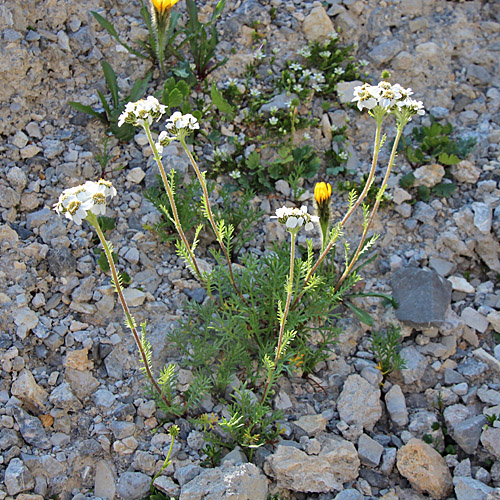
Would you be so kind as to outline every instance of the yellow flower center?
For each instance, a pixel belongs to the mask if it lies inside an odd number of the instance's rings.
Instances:
[[[177,2],[179,0],[151,0],[153,5],[158,12],[161,13],[171,9]]]
[[[76,213],[81,205],[81,202],[78,200],[72,200],[68,205],[67,209],[70,214],[73,215]]]
[[[99,193],[95,193],[92,198],[93,198],[94,203],[97,205],[105,204],[106,202],[106,198],[103,193],[97,192]]]

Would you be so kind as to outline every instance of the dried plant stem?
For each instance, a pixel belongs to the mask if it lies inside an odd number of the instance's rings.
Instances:
[[[151,148],[162,178],[163,183],[169,199],[176,228],[187,251],[190,257],[191,262],[194,271],[201,283],[204,283],[202,275],[200,271],[194,254],[182,228],[179,218],[175,202],[174,196],[161,160],[154,142],[152,138],[150,129],[148,124],[146,123],[144,127]]]

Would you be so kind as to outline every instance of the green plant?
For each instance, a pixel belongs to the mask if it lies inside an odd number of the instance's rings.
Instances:
[[[401,343],[400,329],[392,325],[388,330],[380,332],[374,332],[370,339],[370,349],[374,354],[378,362],[377,368],[379,369],[384,376],[394,371],[400,370],[406,368],[406,360],[403,359],[398,351]]]
[[[500,417],[498,414],[492,413],[491,414],[487,414],[485,415],[487,422],[486,426],[494,426],[495,422],[496,422],[500,421]]]
[[[363,174],[360,184],[353,180],[339,181],[337,183],[337,190],[341,192],[345,192],[349,193],[353,192],[358,195],[362,192],[366,185],[368,178],[368,174]],[[373,206],[376,201],[378,193],[378,190],[376,186],[372,184],[369,188],[366,197],[366,202],[368,206]],[[391,197],[384,192],[380,201],[380,206],[383,208],[391,203]]]
[[[467,157],[477,143],[475,138],[459,138],[455,140],[452,136],[453,128],[450,123],[440,124],[431,116],[432,122],[430,126],[415,127],[410,134],[402,137],[400,147],[409,163],[414,167],[430,163],[438,163],[444,166],[454,165]],[[455,193],[457,186],[449,180],[440,183],[430,188],[424,185],[418,186],[416,191],[418,198],[427,202],[433,194],[439,197],[448,197]],[[415,180],[415,175],[411,172],[401,177],[399,183],[402,188],[409,189],[414,186]]]
[[[101,63],[106,83],[108,87],[111,97],[109,101],[98,89],[97,93],[103,109],[104,110],[95,109],[90,106],[70,100],[69,104],[72,108],[78,111],[83,112],[97,119],[107,126],[111,134],[121,141],[129,141],[135,134],[135,128],[129,124],[125,124],[121,127],[118,126],[118,118],[124,110],[126,103],[136,101],[142,97],[146,91],[151,76],[149,73],[144,79],[140,79],[135,82],[130,92],[126,97],[120,98],[120,90],[118,86],[116,74],[109,63],[102,61]]]
[[[186,6],[189,18],[185,28],[183,29],[195,67],[195,75],[198,81],[203,81],[208,75],[227,61],[227,57],[221,61],[214,62],[216,48],[218,43],[218,35],[215,24],[217,19],[221,14],[225,5],[225,0],[219,0],[214,10],[210,19],[206,24],[199,21],[198,10],[195,0],[186,0]]]
[[[136,50],[121,40],[114,26],[104,17],[95,11],[91,11],[92,15],[101,26],[121,45],[130,53],[137,57],[150,60],[154,64],[158,64],[162,75],[166,74],[165,62],[172,54],[178,59],[183,60],[182,56],[179,50],[182,45],[182,42],[178,47],[174,47],[174,42],[180,31],[175,29],[180,15],[179,13],[171,13],[171,7],[177,0],[173,2],[163,2],[155,0],[151,2],[151,10],[148,9],[141,0],[141,5],[140,14],[148,30],[148,36],[146,41],[137,41],[142,50]]]

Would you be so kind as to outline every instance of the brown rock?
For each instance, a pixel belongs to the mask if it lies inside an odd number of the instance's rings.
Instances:
[[[88,349],[84,348],[85,349],[75,350],[68,352],[66,358],[65,363],[65,367],[81,371],[85,371],[93,368],[93,362],[88,360]]]
[[[440,499],[448,496],[452,492],[453,486],[452,477],[444,459],[437,451],[420,439],[413,438],[397,452],[397,467],[401,475],[408,479],[414,489],[420,492],[425,492],[431,495],[435,499]]]
[[[24,406],[29,410],[35,413],[39,413],[45,410],[45,403],[48,397],[48,393],[41,387],[37,384],[31,372],[27,369],[23,369],[19,376],[12,385],[11,389],[11,393],[22,401]]]
[[[307,40],[312,41],[317,41],[324,42],[335,30],[332,22],[325,10],[321,5],[313,8],[308,16],[304,19],[303,26],[303,31]]]
[[[99,387],[99,383],[97,379],[88,371],[83,371],[66,368],[65,378],[70,385],[72,390],[78,399],[82,400],[90,395]]]
[[[52,426],[54,422],[54,418],[49,414],[39,415],[40,422],[41,421],[44,428],[47,428]]]

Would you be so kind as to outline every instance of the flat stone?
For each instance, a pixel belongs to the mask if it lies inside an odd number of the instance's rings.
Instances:
[[[428,164],[430,165],[425,165],[414,170],[415,181],[414,186],[421,186],[432,187],[441,182],[441,181],[445,174],[445,170],[443,166],[439,164]]]
[[[406,426],[408,422],[408,410],[407,410],[405,397],[399,385],[395,384],[390,389],[385,396],[385,403],[390,416],[392,421],[398,425],[402,427]]]
[[[50,449],[52,446],[49,440],[41,422],[38,418],[32,416],[17,406],[13,406],[12,411],[14,418],[19,426],[19,430],[24,440],[27,443],[41,449]]]
[[[327,419],[323,415],[320,414],[316,415],[307,415],[303,416],[298,420],[294,424],[307,434],[307,436],[311,437],[325,430],[326,429]]]
[[[483,333],[487,330],[489,323],[486,317],[471,307],[467,307],[462,311],[461,316],[462,320],[470,327],[482,333]]]
[[[453,488],[452,477],[444,459],[434,448],[419,439],[413,438],[397,452],[397,467],[401,475],[405,477],[418,492],[430,494],[433,499],[440,499],[449,496]]]
[[[308,41],[317,41],[322,42],[328,39],[328,38],[335,30],[333,23],[326,11],[321,5],[316,7],[312,8],[311,12],[305,17],[302,28],[304,35]]]
[[[464,160],[455,165],[451,166],[451,172],[454,178],[459,182],[464,183],[475,184],[478,180],[482,171],[467,160]]]
[[[474,356],[480,361],[480,365],[484,368],[484,363],[486,363],[488,367],[495,371],[495,372],[500,373],[500,361],[487,352],[482,348],[478,348],[473,351]]]
[[[45,411],[45,404],[49,394],[41,387],[37,384],[31,372],[27,369],[23,369],[16,380],[13,383],[11,387],[11,393],[22,401],[24,406],[29,410],[37,413]]]
[[[268,493],[268,480],[254,464],[248,463],[234,466],[229,464],[212,469],[205,469],[193,480],[182,486],[179,500],[205,500],[216,499],[224,500],[228,499],[235,500],[266,500]]]
[[[474,226],[482,233],[486,234],[490,233],[492,224],[492,206],[485,203],[479,202],[474,202],[471,206],[474,213]]]
[[[487,428],[483,430],[480,438],[481,442],[488,452],[498,459],[500,459],[500,428],[487,427]]]
[[[166,476],[158,476],[153,483],[155,488],[164,493],[169,497],[178,497],[180,493],[180,489],[179,485],[174,482],[173,480]]]
[[[387,63],[400,52],[404,49],[404,44],[400,41],[396,39],[392,39],[377,46],[372,50],[368,53],[368,57],[378,66],[382,65]]]
[[[95,495],[103,500],[114,500],[116,493],[115,476],[112,468],[106,461],[102,460],[96,464],[95,468],[94,491]]]
[[[31,490],[35,485],[34,478],[29,470],[20,458],[14,458],[10,461],[5,473],[4,482],[7,489],[7,493],[12,496],[22,492]]]
[[[342,491],[337,495],[335,496],[334,500],[364,500],[364,495],[355,489],[351,488]]]
[[[472,477],[466,477],[454,476],[453,481],[454,487],[457,500],[485,500],[494,499],[488,495],[493,494],[496,490],[488,486],[482,482],[471,478]]]
[[[133,288],[126,288],[123,292],[126,301],[129,307],[136,307],[141,305],[145,302],[146,295],[143,291]]]
[[[264,472],[276,480],[279,488],[289,489],[293,491],[309,493],[325,493],[333,491],[341,491],[343,483],[354,480],[358,477],[360,462],[354,444],[334,435],[323,440],[323,447],[318,456],[310,456],[295,447],[278,445],[276,452],[268,457],[264,465]]]
[[[451,276],[446,279],[451,282],[453,291],[457,291],[462,292],[467,294],[471,294],[475,293],[475,289],[465,278],[457,276]]]
[[[396,317],[404,323],[417,328],[435,326],[439,327],[444,322],[446,311],[451,302],[451,284],[435,272],[414,268],[401,268],[394,273],[391,283],[394,297],[399,305],[396,311]]]
[[[360,426],[369,431],[371,431],[382,415],[382,409],[380,399],[380,389],[372,385],[359,375],[350,375],[344,384],[342,392],[337,401],[337,409],[342,420],[350,425]]]
[[[489,389],[486,385],[479,388],[477,392],[478,398],[483,402],[490,405],[500,405],[500,391]]]
[[[61,384],[53,389],[49,397],[49,401],[57,408],[61,408],[67,411],[76,411],[82,408],[82,404],[72,391],[70,386],[66,381]]]
[[[141,167],[135,167],[129,171],[126,177],[127,181],[128,181],[134,184],[140,184],[145,177],[146,175],[144,171],[143,171]]]
[[[441,277],[446,277],[456,269],[456,264],[453,263],[441,258],[437,257],[433,257],[429,259],[429,266],[438,273]]]
[[[404,384],[409,385],[421,383],[420,382],[428,365],[426,358],[413,346],[409,346],[402,349],[401,348],[400,355],[406,363],[406,367],[400,370],[401,376],[402,374]]]
[[[379,443],[367,435],[363,433],[359,438],[358,443],[358,455],[362,464],[371,467],[376,467],[379,465],[382,454],[385,448]]]
[[[486,422],[486,418],[482,415],[478,415],[464,420],[458,423],[453,427],[452,434],[454,439],[464,452],[470,455],[474,454],[478,446],[482,431],[482,428]]]
[[[83,371],[67,368],[65,371],[65,379],[70,385],[72,390],[78,399],[82,400],[94,393],[99,386],[99,381],[94,377],[90,371]]]

